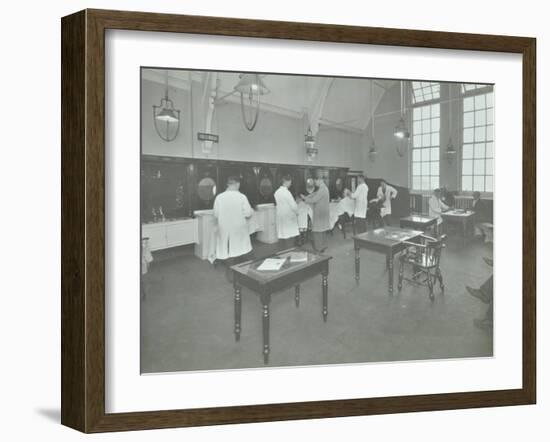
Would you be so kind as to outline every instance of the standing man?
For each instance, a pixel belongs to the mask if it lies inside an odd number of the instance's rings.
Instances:
[[[358,181],[358,185],[353,193],[352,192],[351,198],[355,200],[355,208],[354,212],[355,226],[355,232],[358,234],[365,232],[367,229],[367,224],[366,220],[368,204],[368,187],[365,181],[365,175],[360,175],[357,177]]]
[[[389,225],[389,218],[392,212],[391,205],[391,200],[397,196],[397,190],[386,182],[383,178],[377,191],[377,198],[373,201],[377,201],[380,205],[381,203],[380,215],[385,225]]]
[[[441,193],[440,189],[435,189],[429,201],[429,217],[437,217],[437,224],[436,233],[439,234],[440,232],[440,226],[443,221],[441,214],[450,209],[446,204],[442,202],[441,197]]]
[[[244,255],[248,254],[252,249],[247,221],[252,215],[253,211],[246,196],[239,191],[240,185],[240,178],[235,176],[230,176],[227,182],[227,189],[215,198],[213,210],[218,226],[218,233],[216,239],[216,258],[222,260],[226,260],[227,266],[227,275],[229,279],[231,275],[229,267],[240,261]]]
[[[323,253],[327,247],[327,241],[326,234],[329,229],[330,231],[329,198],[329,191],[321,176],[317,176],[314,181],[317,188],[314,192],[306,196],[302,195],[303,200],[308,204],[312,206],[313,215],[312,224],[312,232],[313,246],[314,250]]]
[[[298,208],[296,202],[289,189],[292,183],[291,177],[288,175],[284,175],[281,180],[281,185],[274,194],[276,206],[276,212],[277,232],[279,240],[282,240],[283,249],[289,248],[293,246],[296,238],[299,234],[298,223]]]

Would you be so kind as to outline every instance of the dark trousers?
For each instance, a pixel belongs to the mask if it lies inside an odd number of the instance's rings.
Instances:
[[[363,218],[355,217],[355,230],[356,234],[360,234],[366,232],[367,230],[367,225],[366,218]]]
[[[326,232],[312,232],[312,235],[313,249],[318,252],[323,252],[327,247],[327,236]]]

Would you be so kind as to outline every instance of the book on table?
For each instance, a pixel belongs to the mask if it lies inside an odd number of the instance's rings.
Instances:
[[[300,263],[307,262],[308,258],[308,256],[307,252],[301,251],[297,251],[299,252],[292,252],[290,255],[290,262],[293,263]]]
[[[258,271],[279,271],[286,261],[286,258],[266,258],[257,268]]]

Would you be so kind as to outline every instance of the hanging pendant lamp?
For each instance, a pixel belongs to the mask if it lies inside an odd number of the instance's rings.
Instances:
[[[168,89],[168,73],[166,70],[165,75],[165,94],[163,98],[161,98],[159,105],[153,105],[153,120],[155,129],[160,138],[168,142],[172,141],[178,136],[180,125],[180,110],[175,108],[173,101],[169,98]]]
[[[261,96],[269,93],[270,92],[259,74],[249,73],[244,73],[239,75],[239,81],[234,88],[234,91],[240,94],[241,112],[244,124],[247,130],[253,131],[257,123],[259,115],[261,102]]]

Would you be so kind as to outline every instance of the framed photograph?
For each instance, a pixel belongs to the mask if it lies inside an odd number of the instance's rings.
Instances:
[[[97,10],[87,10],[62,18],[62,423],[83,433],[529,404],[536,401],[535,299],[536,289],[536,43],[534,38]]]

